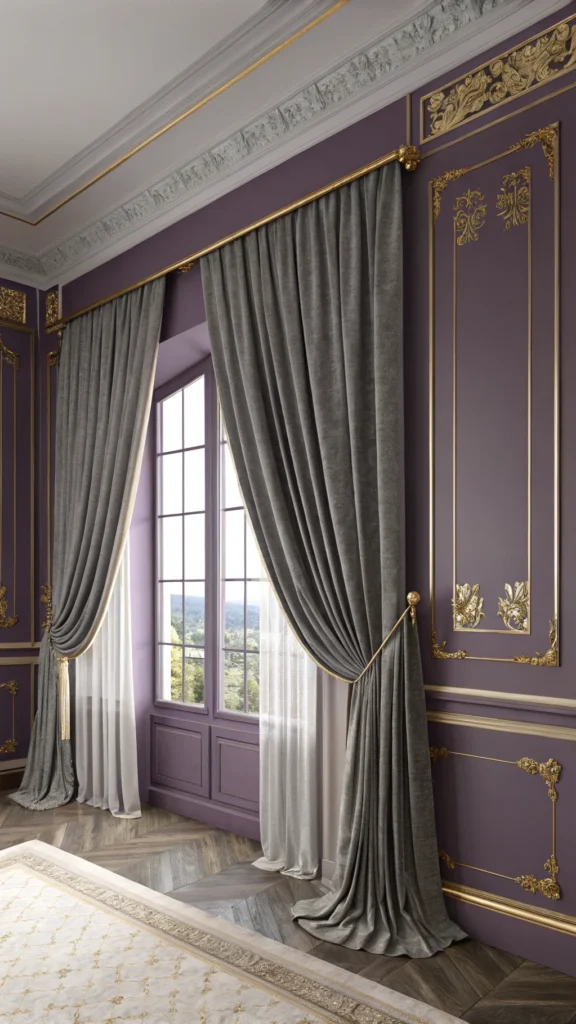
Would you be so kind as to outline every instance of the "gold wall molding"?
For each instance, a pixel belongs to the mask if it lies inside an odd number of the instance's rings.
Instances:
[[[50,327],[57,323],[60,315],[59,304],[59,288],[56,286],[45,293],[45,327]]]
[[[445,896],[490,911],[514,918],[521,921],[549,929],[576,938],[576,917],[560,913],[546,908],[532,907],[519,901],[499,896],[454,882],[445,882],[442,887]]]
[[[478,190],[468,190],[462,195],[457,198],[453,208],[455,212],[454,221],[457,245],[462,246],[469,242],[478,240],[478,231],[484,226],[487,208],[483,194]]]
[[[464,714],[453,712],[427,711],[427,720],[441,724],[514,734],[535,736],[563,741],[576,742],[576,728],[561,726],[544,725],[537,723]]]
[[[26,324],[26,293],[20,290],[4,287],[0,287],[0,319],[6,320],[15,323],[22,324]]]
[[[552,708],[562,708],[572,713],[576,713],[576,700],[571,698],[563,698],[506,691],[488,690],[470,687],[463,687],[443,685],[426,684],[424,688],[435,699],[441,699],[458,702],[460,697],[476,697],[488,702],[493,699],[501,701],[530,703],[542,707],[545,712],[548,706]]]
[[[530,604],[529,581],[516,581],[513,588],[506,582],[504,586],[506,598],[498,597],[498,616],[502,618],[505,625],[512,631],[530,633]]]
[[[435,660],[469,660],[507,662],[542,667],[559,667],[558,626],[559,602],[559,369],[559,235],[560,217],[558,169],[559,151],[559,124],[555,122],[529,133],[505,150],[474,165],[450,169],[429,180],[429,495],[430,622],[431,654]],[[554,504],[553,521],[554,543],[554,612],[550,627],[550,646],[545,653],[532,656],[493,657],[469,654],[465,649],[448,650],[448,640],[439,640],[435,627],[434,607],[435,547],[435,464],[435,339],[434,244],[435,226],[441,211],[441,196],[450,183],[471,172],[491,164],[515,152],[532,148],[538,145],[542,148],[553,184],[554,216],[554,315],[553,350],[554,401],[553,424]],[[531,234],[528,230],[528,292],[529,296],[528,329],[528,469],[527,493],[531,494],[532,463],[531,426],[532,392],[531,358],[532,346],[531,326],[532,262]],[[453,386],[453,573],[456,573],[456,459],[456,381],[454,376]],[[521,631],[509,629],[486,629],[461,625],[460,630],[509,634]],[[528,577],[531,564],[531,506],[529,497],[528,502]],[[453,358],[455,367],[456,315],[454,306],[453,313]],[[454,304],[456,300],[456,232],[454,242]],[[454,578],[452,591],[456,596],[456,583]],[[530,203],[527,224],[530,230]]]
[[[450,81],[441,89],[423,96],[420,101],[420,142],[426,143],[446,133],[567,73],[576,66],[576,24],[573,16],[528,39],[518,48],[508,51],[461,77]],[[429,119],[428,134],[426,127],[426,114]]]
[[[454,626],[455,631],[464,628],[475,628],[479,626],[481,621],[485,616],[483,609],[484,598],[479,596],[480,584],[472,584],[455,584],[455,595],[452,599]]]
[[[15,752],[17,747],[17,742],[15,734],[15,699],[19,689],[18,684],[15,679],[6,682],[0,683],[0,690],[4,689],[11,695],[12,701],[12,736],[5,741],[0,747],[0,755],[11,754]]]
[[[548,796],[552,803],[552,853],[544,864],[544,869],[549,875],[539,880],[532,874],[524,874],[517,876],[511,876],[477,866],[456,861],[445,850],[439,849],[439,858],[452,871],[456,866],[497,876],[520,885],[524,890],[534,894],[538,893],[552,900],[562,899],[562,892],[557,880],[559,873],[559,867],[556,855],[556,807],[558,799],[557,786],[563,766],[555,759],[551,758],[541,763],[530,757],[523,757],[516,761],[456,751],[443,748],[430,748],[432,764],[436,763],[438,756],[432,757],[432,751],[443,751],[442,757],[455,756],[495,762],[514,766],[531,775],[539,775],[545,782]]]
[[[503,176],[501,189],[496,201],[496,206],[499,211],[498,216],[504,218],[504,229],[508,230],[512,227],[520,226],[528,223],[530,208],[530,192],[531,168],[527,166],[518,171]]]

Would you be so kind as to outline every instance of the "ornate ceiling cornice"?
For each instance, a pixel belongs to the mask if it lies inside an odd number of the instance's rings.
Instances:
[[[379,107],[391,101],[382,90],[388,81],[397,80],[417,64],[423,69],[421,85],[425,80],[426,56],[450,44],[452,50],[468,27],[482,19],[500,18],[511,11],[532,8],[532,16],[526,25],[534,21],[534,4],[527,0],[437,0],[426,11],[398,30],[386,35],[241,128],[110,211],[64,241],[39,253],[37,257],[0,248],[0,264],[22,271],[28,279],[33,276],[41,287],[49,287],[53,282],[69,280],[121,252],[266,169],[285,159],[286,144],[307,133],[306,146],[310,145],[310,130],[330,119],[330,129],[323,134],[331,134],[345,125],[335,123],[335,116],[365,96],[376,93]],[[551,0],[547,12],[560,5]],[[467,55],[458,57],[460,62],[471,56],[472,48]],[[280,161],[273,153],[281,147]],[[358,118],[347,117],[345,124]]]

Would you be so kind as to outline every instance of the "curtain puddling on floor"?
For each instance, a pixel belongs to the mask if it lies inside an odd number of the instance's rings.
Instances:
[[[273,587],[301,643],[326,670],[352,682],[360,676],[405,607],[401,181],[398,163],[378,170],[210,254],[202,260],[203,283],[216,378],[229,440],[247,509]],[[390,955],[429,956],[463,934],[448,918],[443,901],[437,853],[423,687],[416,629],[406,621],[354,686],[341,815],[335,892],[297,905],[293,911],[303,927],[319,939]]]
[[[70,735],[70,703],[68,659],[77,657],[91,645],[103,621],[124,548],[135,496],[151,402],[163,307],[164,285],[163,278],[73,320],[64,330],[58,375],[56,423],[52,569],[52,619],[41,643],[38,679],[38,703],[24,777],[19,791],[11,798],[28,809],[51,809],[68,802],[74,794],[75,780]]]

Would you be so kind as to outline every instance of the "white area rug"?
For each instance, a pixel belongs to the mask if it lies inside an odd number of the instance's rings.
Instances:
[[[453,1017],[393,991],[209,915],[40,842],[34,840],[0,852],[0,1024],[116,1024],[127,1020],[137,1024],[370,1024],[456,1024]]]

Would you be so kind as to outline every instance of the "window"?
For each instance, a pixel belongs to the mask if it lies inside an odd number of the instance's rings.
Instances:
[[[163,388],[157,403],[157,542],[158,592],[157,597],[158,699],[184,704],[197,711],[241,715],[257,715],[259,706],[260,587],[265,583],[261,560],[245,515],[242,499],[224,431],[220,429],[213,373],[210,362],[204,362],[186,382],[170,392]]]

